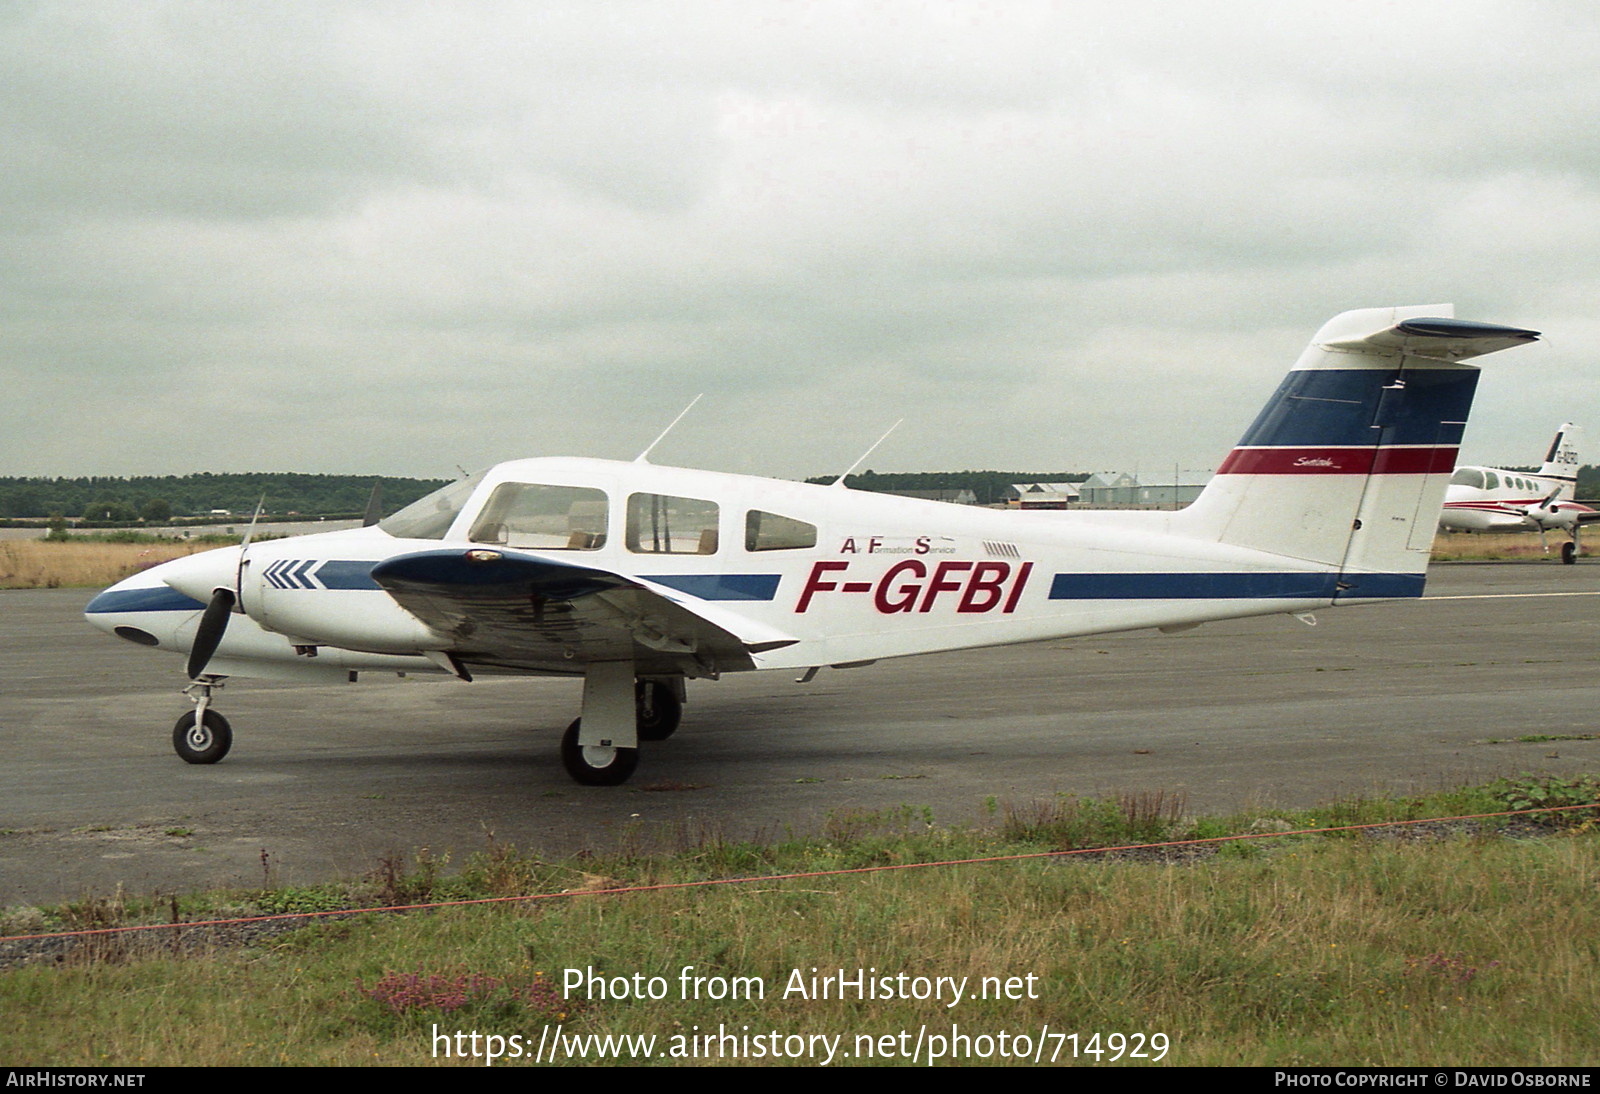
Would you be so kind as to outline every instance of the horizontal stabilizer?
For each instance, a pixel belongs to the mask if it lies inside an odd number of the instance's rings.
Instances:
[[[1398,323],[1370,333],[1338,336],[1321,342],[1327,348],[1359,352],[1376,352],[1389,355],[1398,353],[1447,361],[1460,361],[1535,341],[1540,337],[1538,332],[1515,327],[1442,317],[1420,317],[1402,320]]]

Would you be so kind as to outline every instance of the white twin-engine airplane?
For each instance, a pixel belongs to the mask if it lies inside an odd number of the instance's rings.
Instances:
[[[1465,359],[1536,340],[1536,331],[1452,319],[1449,305],[1349,311],[1326,323],[1194,505],[1179,512],[1001,512],[747,476],[597,459],[557,458],[510,461],[442,489],[370,527],[223,548],[165,563],[96,595],[85,611],[92,624],[134,643],[187,654],[194,708],[175,725],[174,747],[188,763],[215,763],[230,749],[231,731],[210,700],[225,676],[355,679],[359,672],[514,673],[583,677],[581,717],[567,729],[560,750],[567,771],[581,784],[621,784],[635,769],[639,741],[663,740],[678,727],[687,680],[749,670],[847,668],[881,658],[1146,628],[1181,630],[1206,621],[1420,596],[1439,510],[1479,374]]]
[[[1581,551],[1579,536],[1581,525],[1600,520],[1600,512],[1573,501],[1580,462],[1581,429],[1568,422],[1560,427],[1537,474],[1496,467],[1463,466],[1456,469],[1448,487],[1439,524],[1444,530],[1472,532],[1514,532],[1537,531],[1548,550],[1545,533],[1553,529],[1567,532],[1572,538],[1561,546],[1561,562],[1572,565]]]

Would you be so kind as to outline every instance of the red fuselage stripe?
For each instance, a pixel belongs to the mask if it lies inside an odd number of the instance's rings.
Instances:
[[[1309,447],[1235,448],[1225,460],[1216,474],[1449,474],[1455,469],[1456,447],[1413,447]]]

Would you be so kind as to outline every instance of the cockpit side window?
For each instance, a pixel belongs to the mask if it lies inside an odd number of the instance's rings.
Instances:
[[[450,484],[421,498],[379,522],[377,527],[396,538],[430,539],[442,539],[456,519],[469,497],[484,477],[484,471]]]
[[[815,546],[817,541],[817,529],[815,525],[793,518],[763,511],[751,510],[747,512],[745,526],[745,547],[748,552],[810,548]]]
[[[714,502],[698,499],[635,492],[628,499],[625,539],[628,550],[637,553],[691,554],[710,555],[718,550],[719,506]]]
[[[1492,471],[1485,472],[1486,484],[1486,489],[1498,489],[1500,484],[1498,475]]]
[[[468,537],[476,542],[542,550],[597,550],[605,545],[608,514],[608,498],[604,491],[595,488],[507,482],[496,487],[471,529]]]

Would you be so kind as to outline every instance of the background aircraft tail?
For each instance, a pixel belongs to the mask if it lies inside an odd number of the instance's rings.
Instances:
[[[1535,340],[1538,332],[1454,319],[1450,304],[1348,311],[1326,323],[1194,504],[1182,514],[1185,533],[1329,567],[1340,573],[1338,599],[1420,596],[1435,527],[1475,390],[1479,369],[1463,360]]]
[[[1580,451],[1583,441],[1582,429],[1570,423],[1564,423],[1559,429],[1552,442],[1544,462],[1538,472],[1540,476],[1561,480],[1563,486],[1557,497],[1559,501],[1574,497],[1577,473],[1581,464]]]

